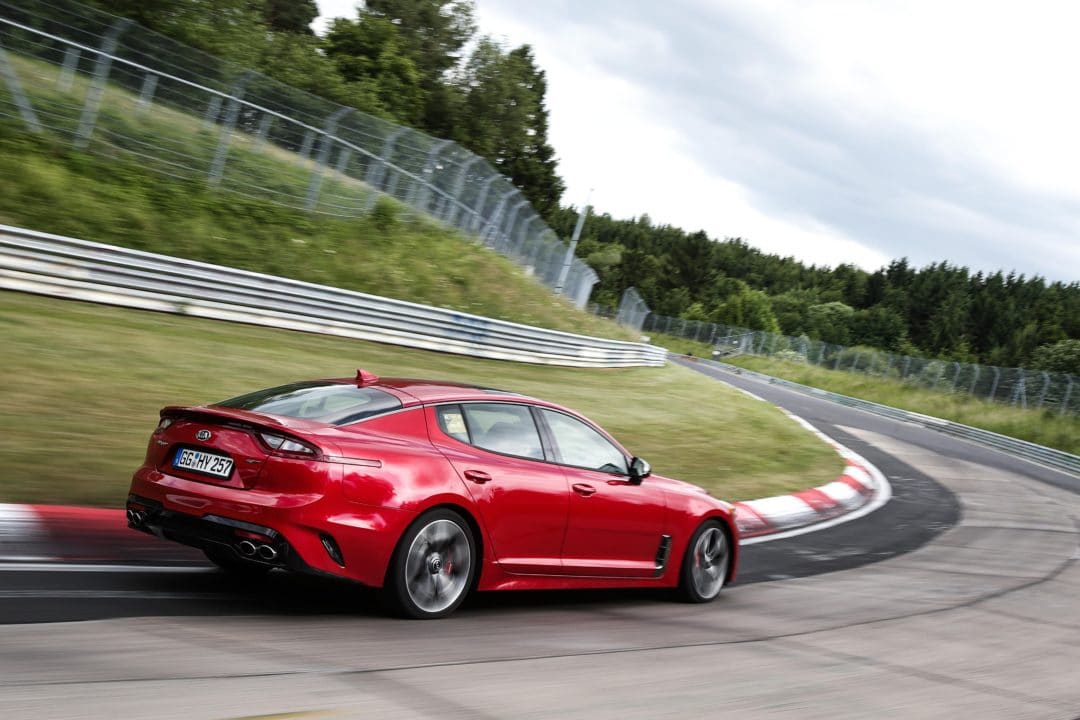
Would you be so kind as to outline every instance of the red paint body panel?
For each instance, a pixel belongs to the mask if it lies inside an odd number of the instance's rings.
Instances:
[[[401,400],[402,409],[341,426],[216,406],[189,408],[171,407],[161,411],[173,424],[152,434],[145,460],[132,477],[130,507],[154,506],[192,521],[246,524],[279,534],[305,570],[342,576],[376,588],[383,585],[394,549],[405,530],[421,513],[439,506],[452,506],[472,524],[483,560],[477,585],[480,590],[675,586],[690,536],[707,517],[721,520],[733,541],[729,579],[734,579],[738,558],[738,531],[729,505],[686,483],[652,475],[637,485],[624,476],[491,452],[448,436],[438,427],[434,407],[441,403],[510,403],[558,409],[584,421],[579,415],[557,405],[517,395],[447,383],[382,378],[369,385]],[[230,478],[217,478],[176,468],[171,464],[181,446],[228,455],[235,463]],[[307,454],[273,450],[259,436],[269,431],[304,444]],[[671,536],[666,566],[656,565],[662,536]],[[328,535],[339,547],[345,567],[333,560],[324,543]],[[210,430],[210,439],[198,440],[199,430]],[[332,381],[355,384],[355,379]]]

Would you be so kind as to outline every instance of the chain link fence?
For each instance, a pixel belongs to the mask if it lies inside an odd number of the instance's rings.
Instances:
[[[758,355],[827,368],[895,379],[911,385],[947,393],[960,393],[1026,408],[1038,408],[1062,414],[1080,414],[1080,376],[1019,368],[1004,368],[894,354],[871,348],[834,345],[802,336],[796,337],[719,324],[663,316],[652,313],[636,291],[631,288],[624,292],[616,316],[619,321],[641,332],[674,336],[710,345],[716,357],[740,354]]]
[[[556,288],[567,248],[511,183],[482,158],[457,145],[331,102],[194,49],[121,18],[66,0],[0,0],[0,116],[18,121],[27,133],[50,133],[74,145],[103,155],[122,153],[169,177],[206,183],[218,189],[309,212],[349,218],[373,212],[380,197],[390,197],[470,235],[531,271],[546,286]],[[598,278],[587,264],[574,258],[562,292],[579,307],[584,307]]]

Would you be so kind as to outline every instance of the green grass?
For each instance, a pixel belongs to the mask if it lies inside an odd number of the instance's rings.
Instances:
[[[221,186],[212,188],[206,178],[220,135],[218,126],[205,127],[199,117],[155,104],[145,113],[138,112],[136,95],[110,85],[106,90],[96,130],[87,152],[77,151],[60,140],[74,132],[88,83],[81,75],[67,93],[57,89],[55,66],[11,55],[37,114],[61,132],[32,136],[18,118],[0,117],[0,222],[33,229],[460,310],[489,317],[584,334],[632,340],[637,336],[610,322],[579,310],[527,275],[523,269],[466,236],[384,197],[375,206],[375,212],[348,219],[283,207],[270,200],[243,196],[247,181],[302,204],[314,163],[238,131],[233,136]],[[360,181],[329,170],[323,184],[322,200],[363,209],[371,191]],[[131,152],[167,155],[162,149],[185,153],[191,167],[176,167]]]
[[[980,428],[1076,454],[1080,452],[1080,416],[1064,415],[1052,410],[1025,409],[978,399],[959,393],[954,394],[913,387],[898,380],[832,370],[796,363],[754,356],[741,356],[723,359],[730,364],[825,390]]]
[[[607,428],[631,450],[651,461],[657,472],[707,486],[717,496],[735,501],[815,486],[836,478],[842,464],[834,452],[769,405],[748,399],[724,385],[679,367],[583,370],[487,361],[343,339],[53,299],[0,291],[0,361],[5,369],[0,382],[0,501],[70,503],[116,506],[123,502],[131,472],[139,464],[160,406],[207,403],[254,389],[299,379],[352,375],[359,365],[379,374],[460,380],[501,387],[556,401],[581,411]]]

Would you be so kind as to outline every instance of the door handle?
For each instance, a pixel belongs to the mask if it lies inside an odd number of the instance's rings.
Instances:
[[[596,492],[595,488],[587,484],[581,483],[577,483],[572,485],[572,489],[577,493],[583,496],[590,496]]]
[[[493,478],[487,473],[482,471],[472,470],[467,470],[463,473],[466,479],[478,484],[483,484],[488,482]]]

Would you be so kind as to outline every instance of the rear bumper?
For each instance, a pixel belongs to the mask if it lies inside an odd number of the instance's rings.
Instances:
[[[272,528],[213,515],[197,516],[165,509],[159,502],[131,494],[127,502],[129,528],[207,551],[233,554],[238,559],[257,565],[280,568],[298,572],[317,573],[322,572],[310,566],[280,533]],[[251,552],[244,552],[241,546],[244,541],[250,542]],[[258,552],[264,545],[273,552]]]
[[[344,577],[372,587],[381,587],[397,540],[416,515],[399,509],[373,507],[342,499],[337,483],[331,482],[325,494],[271,492],[233,488],[183,479],[143,466],[133,476],[127,508],[146,515],[128,523],[131,528],[168,540],[205,550],[233,552],[238,559],[293,571]],[[274,550],[272,558],[241,554],[240,545],[247,538],[259,549],[265,544]]]

